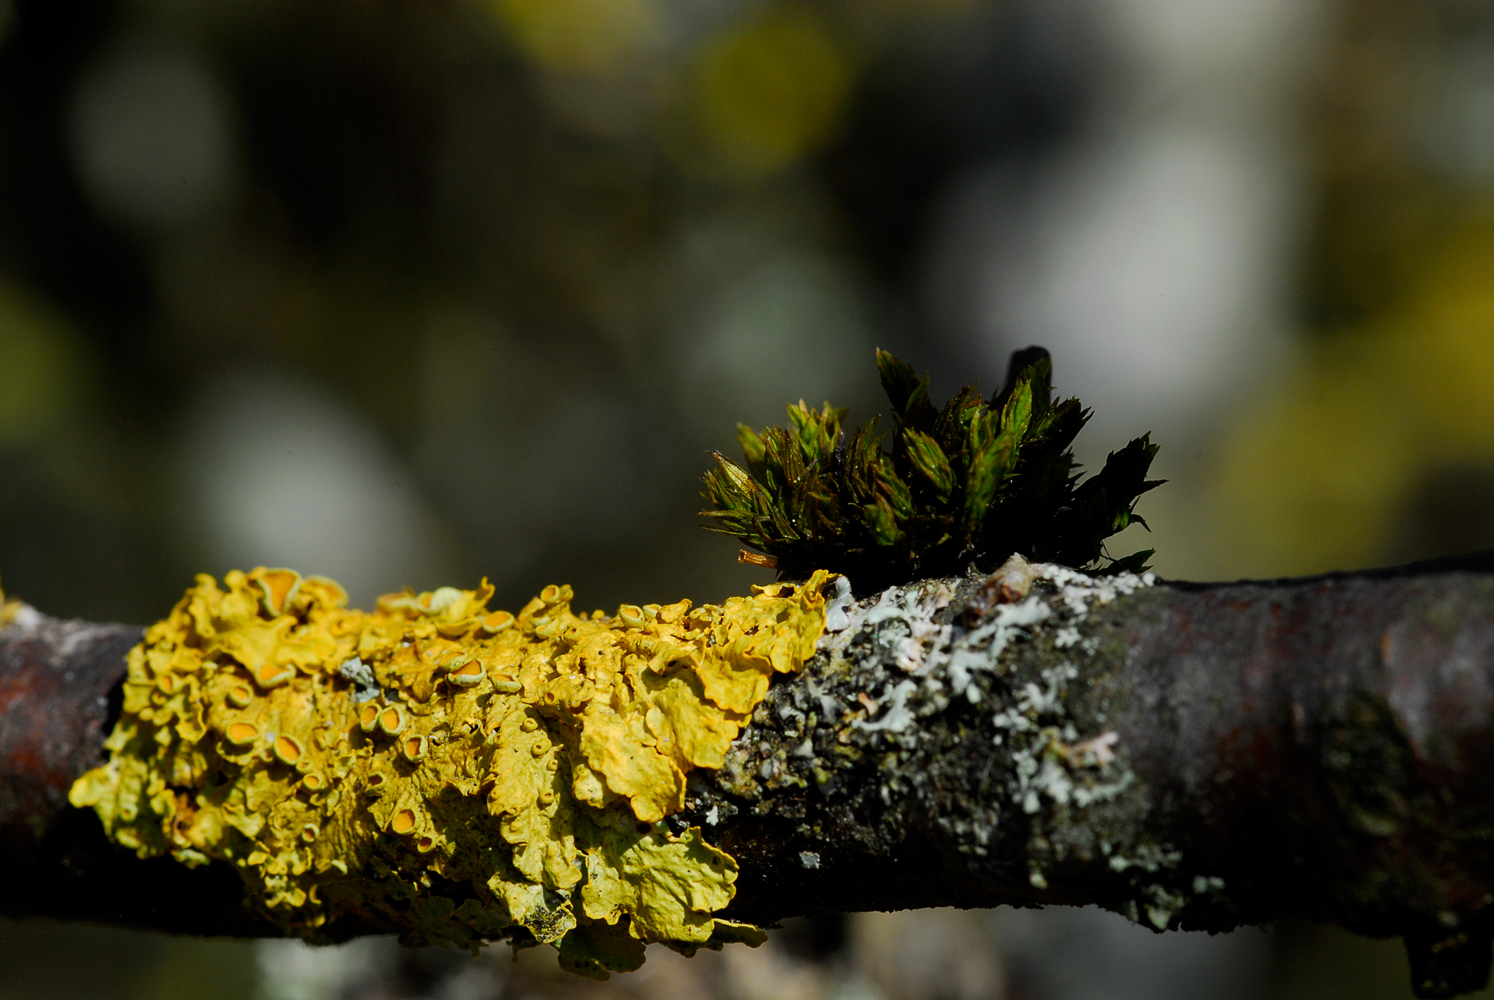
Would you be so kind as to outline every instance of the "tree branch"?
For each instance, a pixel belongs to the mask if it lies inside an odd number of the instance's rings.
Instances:
[[[992,578],[922,581],[831,612],[831,628],[805,672],[777,681],[717,772],[692,772],[686,811],[668,819],[678,829],[697,824],[742,865],[730,917],[764,924],[798,914],[935,906],[1099,904],[1152,927],[1219,931],[1295,913],[1365,934],[1405,936],[1419,994],[1442,997],[1479,988],[1487,977],[1494,908],[1494,577],[1486,555],[1385,571],[1274,582],[1204,585],[1090,577],[1054,567],[1013,567]],[[0,842],[6,849],[0,912],[96,920],[181,932],[250,936],[274,932],[242,906],[243,886],[226,864],[190,870],[166,858],[143,862],[107,843],[93,813],[66,805],[71,781],[102,761],[111,695],[139,629],[52,620],[25,608],[0,633]]]

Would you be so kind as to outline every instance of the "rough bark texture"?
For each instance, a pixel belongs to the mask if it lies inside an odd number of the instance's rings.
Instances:
[[[731,917],[765,923],[798,914],[952,905],[1099,904],[1152,927],[1221,930],[1296,913],[1365,934],[1405,936],[1419,993],[1439,997],[1480,987],[1487,975],[1494,906],[1494,577],[1487,556],[1375,573],[1224,586],[1096,580],[1056,569],[1006,591],[979,579],[924,581],[850,606],[805,673],[778,681],[718,772],[693,775],[687,811],[671,822],[699,825],[742,864]],[[139,629],[58,622],[27,611],[0,633],[0,835],[7,850],[0,913],[102,920],[176,931],[244,935],[267,932],[244,909],[237,875],[218,864],[191,871],[168,860],[140,862],[107,844],[92,813],[65,805],[71,780],[101,760],[107,705]]]

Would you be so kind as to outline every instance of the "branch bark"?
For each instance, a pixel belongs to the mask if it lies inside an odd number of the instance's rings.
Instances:
[[[765,924],[801,914],[939,906],[1098,904],[1155,928],[1223,930],[1297,914],[1370,935],[1406,938],[1418,994],[1443,997],[1480,988],[1487,978],[1494,918],[1494,555],[1297,580],[1212,585],[1095,578],[1048,566],[998,577],[923,581],[841,608],[806,671],[776,683],[718,772],[692,773],[687,809],[669,822],[700,827],[741,863],[737,895],[726,916]],[[139,628],[55,621],[26,608],[0,632],[0,913],[86,919],[187,933],[256,936],[274,932],[244,908],[239,877],[219,863],[192,871],[168,859],[141,861],[107,843],[93,813],[66,805],[71,781],[100,761],[127,649],[140,638]]]

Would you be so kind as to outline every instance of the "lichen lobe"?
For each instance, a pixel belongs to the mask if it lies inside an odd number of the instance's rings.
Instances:
[[[557,946],[563,966],[592,977],[641,965],[644,943],[655,941],[683,950],[761,939],[761,930],[715,917],[733,897],[737,863],[692,827],[674,833],[660,820],[682,809],[687,772],[716,767],[776,675],[801,669],[825,627],[824,572],[802,585],[776,584],[717,606],[622,606],[615,615],[574,613],[569,587],[548,587],[517,615],[487,610],[492,587],[387,595],[372,614],[348,609],[342,588],[329,580],[263,567],[217,580],[204,575],[129,656],[122,717],[106,743],[111,758],[73,785],[71,802],[97,811],[110,838],[142,857],[169,855],[190,866],[220,860],[239,869],[249,903],[285,931],[315,942],[333,939],[339,922],[398,926],[407,942],[471,946],[502,937]]]
[[[830,600],[831,619],[817,656],[800,676],[774,687],[728,755],[726,767],[699,783],[689,809],[707,830],[715,820],[748,814],[785,858],[814,852],[839,894],[836,907],[1039,904],[1089,899],[1151,929],[1232,926],[1237,920],[1214,861],[1182,851],[1152,819],[1159,813],[1155,790],[1136,768],[1135,744],[1127,738],[1111,681],[1125,654],[1110,633],[1111,606],[1156,586],[1151,574],[1095,575],[1012,557],[996,574],[925,580],[849,601]],[[750,869],[735,911],[749,917],[777,916],[793,883],[777,878],[765,887]],[[838,872],[873,867],[895,888],[868,895]],[[824,892],[801,895],[788,906],[824,906]]]

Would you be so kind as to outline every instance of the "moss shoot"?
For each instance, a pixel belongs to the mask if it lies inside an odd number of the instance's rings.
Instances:
[[[971,563],[989,573],[1015,552],[1033,561],[1117,571],[1143,571],[1151,549],[1113,560],[1104,551],[1104,540],[1141,519],[1133,513],[1138,497],[1161,483],[1145,479],[1158,447],[1144,434],[1110,456],[1100,472],[1081,482],[1070,446],[1090,416],[1077,399],[1055,400],[1051,389],[1051,361],[1043,348],[1031,348],[1014,354],[1006,388],[987,405],[974,385],[963,388],[939,410],[929,400],[929,380],[886,351],[877,351],[877,364],[893,417],[891,451],[884,451],[877,418],[846,436],[844,409],[789,406],[790,427],[738,428],[744,459],[742,466],[716,454],[717,466],[703,480],[713,526],[767,555],[745,559],[779,568],[780,578],[801,579],[820,566],[848,576],[861,594],[927,577],[960,575]]]

